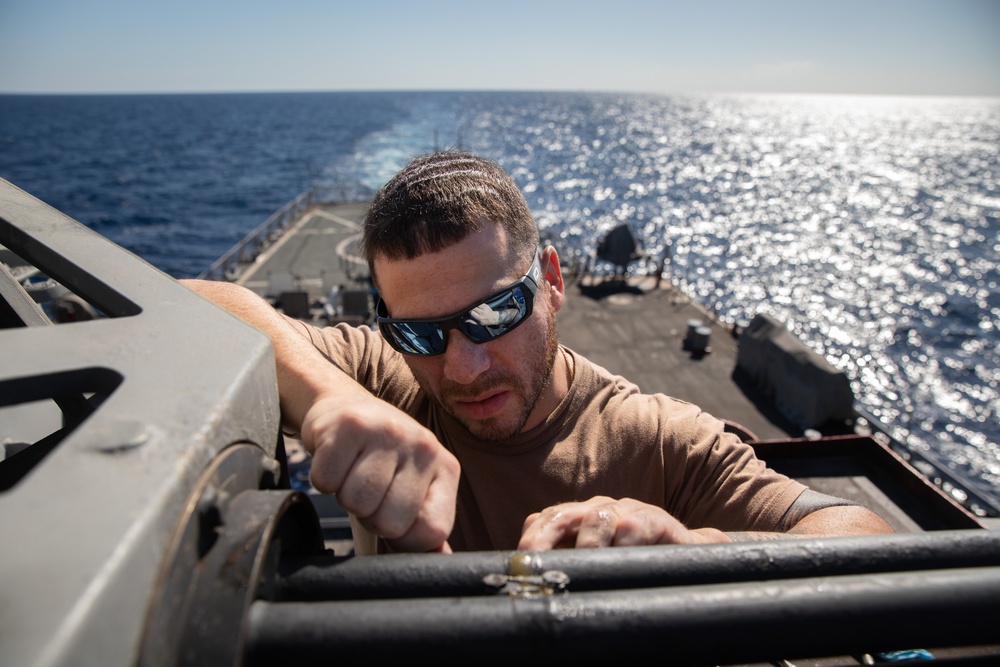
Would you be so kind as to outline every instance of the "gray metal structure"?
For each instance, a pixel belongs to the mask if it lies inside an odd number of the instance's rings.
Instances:
[[[0,244],[89,302],[107,317],[55,325],[9,275],[0,277],[3,298],[0,335],[0,432],[11,452],[20,443],[32,445],[4,459],[7,483],[0,497],[0,665],[128,665],[136,662],[156,586],[189,500],[210,463],[235,444],[248,443],[265,468],[277,469],[274,457],[278,431],[278,401],[271,346],[265,336],[201,298],[135,256],[3,180],[0,184]],[[34,451],[45,452],[41,460],[16,462]],[[61,408],[53,413],[44,406],[58,402]]]
[[[100,316],[86,321],[56,324],[9,268],[0,277],[0,436],[6,439],[0,466],[0,666],[306,665],[380,659],[467,662],[471,659],[576,662],[630,658],[682,665],[786,664],[783,659],[810,658],[805,664],[866,664],[864,654],[917,647],[933,648],[939,664],[994,664],[1000,656],[1000,531],[983,529],[971,515],[870,438],[824,442],[765,441],[768,462],[781,460],[798,475],[877,499],[906,534],[743,544],[557,551],[542,553],[498,552],[338,557],[325,550],[317,514],[306,496],[287,488],[272,349],[266,337],[195,295],[144,262],[7,183],[0,181],[0,244],[86,301]]]

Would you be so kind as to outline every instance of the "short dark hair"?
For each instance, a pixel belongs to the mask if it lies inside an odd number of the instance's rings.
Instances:
[[[453,151],[438,151],[413,160],[376,193],[366,216],[363,230],[362,249],[371,270],[377,256],[391,260],[412,259],[423,254],[437,252],[461,241],[490,222],[502,225],[518,254],[528,255],[537,247],[539,238],[537,226],[521,191],[506,172],[497,163],[469,153]]]

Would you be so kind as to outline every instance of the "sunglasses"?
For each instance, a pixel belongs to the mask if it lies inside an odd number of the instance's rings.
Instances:
[[[531,315],[534,297],[541,277],[540,254],[536,251],[534,259],[527,273],[516,282],[493,294],[474,307],[446,317],[431,319],[396,319],[388,317],[388,311],[384,301],[379,299],[376,309],[376,321],[383,336],[395,350],[405,354],[423,356],[441,355],[447,348],[448,331],[458,329],[473,342],[480,344],[499,338],[513,330]]]

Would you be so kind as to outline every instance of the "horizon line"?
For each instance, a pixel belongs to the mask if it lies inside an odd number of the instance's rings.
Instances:
[[[532,88],[365,88],[323,89],[319,88],[283,89],[160,90],[134,91],[95,90],[91,91],[15,91],[0,90],[0,96],[159,96],[184,95],[323,94],[339,93],[346,94],[378,93],[383,94],[418,93],[534,93],[658,96],[711,95],[729,96],[754,95],[829,97],[954,98],[1000,98],[1000,93],[891,93],[804,91],[694,90],[665,92],[640,90]]]

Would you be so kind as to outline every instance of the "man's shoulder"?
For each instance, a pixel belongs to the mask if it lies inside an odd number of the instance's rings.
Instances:
[[[589,423],[591,428],[602,433],[604,438],[611,434],[624,435],[637,441],[651,439],[678,451],[687,451],[692,448],[713,447],[724,430],[724,423],[694,404],[662,393],[644,393],[641,388],[622,376],[617,375],[579,355],[575,355],[578,370],[580,417]]]
[[[700,411],[697,407],[686,401],[661,393],[646,393],[637,385],[627,378],[614,373],[579,354],[569,350],[573,357],[576,371],[574,381],[579,383],[577,390],[591,397],[601,396],[618,406],[639,409],[647,409],[659,412],[665,410],[671,411],[678,410],[684,411],[691,410]]]

